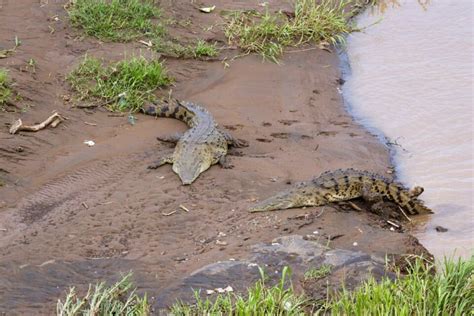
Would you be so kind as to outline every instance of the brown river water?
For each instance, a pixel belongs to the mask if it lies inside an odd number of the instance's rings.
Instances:
[[[473,254],[474,234],[473,191],[473,46],[473,3],[469,0],[450,1],[446,0],[432,1],[423,5],[416,1],[392,1],[381,10],[368,10],[357,19],[358,27],[366,27],[362,32],[354,33],[348,38],[347,49],[348,69],[343,92],[351,112],[359,121],[381,137],[394,151],[394,160],[398,179],[409,186],[420,185],[425,188],[422,198],[436,214],[422,219],[415,236],[439,259],[445,256],[469,256]],[[436,232],[436,225],[448,228],[447,232]]]

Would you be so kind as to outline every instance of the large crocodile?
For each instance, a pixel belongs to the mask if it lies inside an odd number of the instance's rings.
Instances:
[[[417,186],[410,190],[398,183],[392,181],[380,175],[364,171],[355,170],[351,168],[324,172],[319,176],[307,182],[302,182],[291,188],[267,199],[262,201],[250,209],[250,212],[268,211],[309,206],[320,206],[335,202],[345,201],[361,197],[365,200],[374,203],[388,201],[396,204],[409,213],[410,215],[432,213],[430,209],[426,207],[418,197],[423,191],[423,188]]]
[[[158,104],[152,104],[143,109],[145,114],[163,117],[177,118],[185,123],[191,128],[181,135],[177,134],[166,137],[158,137],[159,140],[176,143],[175,149],[172,155],[162,158],[147,168],[153,169],[157,168],[167,163],[172,164],[172,169],[180,178],[184,185],[191,184],[198,176],[212,165],[218,163],[225,168],[231,167],[226,160],[226,156],[229,146],[240,147],[244,147],[248,144],[244,141],[235,139],[228,133],[219,129],[212,115],[205,109],[201,106],[188,102],[183,102],[177,100]]]

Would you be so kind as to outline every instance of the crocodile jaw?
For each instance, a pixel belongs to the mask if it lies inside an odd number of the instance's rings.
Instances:
[[[259,212],[277,210],[287,209],[301,206],[295,198],[295,197],[290,194],[285,193],[280,195],[274,196],[262,201],[249,209],[250,212]]]

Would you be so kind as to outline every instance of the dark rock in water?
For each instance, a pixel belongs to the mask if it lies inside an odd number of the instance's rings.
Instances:
[[[435,229],[437,232],[447,232],[448,230],[447,228],[440,226],[436,226]]]
[[[157,297],[157,309],[172,305],[177,299],[185,302],[194,303],[194,290],[201,290],[200,297],[206,297],[206,291],[231,286],[234,291],[245,293],[247,288],[252,286],[261,277],[258,266],[264,270],[268,278],[265,282],[270,285],[274,284],[280,280],[282,271],[285,266],[289,266],[292,271],[292,280],[296,286],[301,285],[308,296],[317,299],[324,299],[327,294],[327,283],[331,289],[337,290],[344,284],[348,289],[352,289],[368,278],[373,277],[379,279],[384,276],[395,277],[390,273],[385,271],[385,262],[383,258],[377,258],[361,252],[337,249],[331,249],[314,241],[304,240],[302,236],[294,235],[274,239],[271,243],[260,243],[253,246],[249,258],[245,260],[219,262],[208,265],[194,272],[178,285],[170,288]],[[330,273],[320,278],[312,280],[304,278],[305,272],[311,269],[318,269],[324,266],[330,267]]]

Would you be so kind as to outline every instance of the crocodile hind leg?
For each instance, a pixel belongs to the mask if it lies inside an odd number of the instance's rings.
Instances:
[[[248,142],[244,140],[235,138],[229,133],[225,131],[220,130],[220,131],[226,140],[229,146],[231,146],[237,148],[248,147]]]
[[[156,169],[163,165],[169,163],[167,164],[172,164],[173,162],[173,157],[171,156],[166,156],[168,157],[163,157],[157,161],[152,164],[148,166],[148,169]]]
[[[362,188],[362,198],[366,201],[372,203],[376,203],[381,202],[383,201],[383,197],[380,193],[372,192],[371,187],[366,185],[365,184]]]

